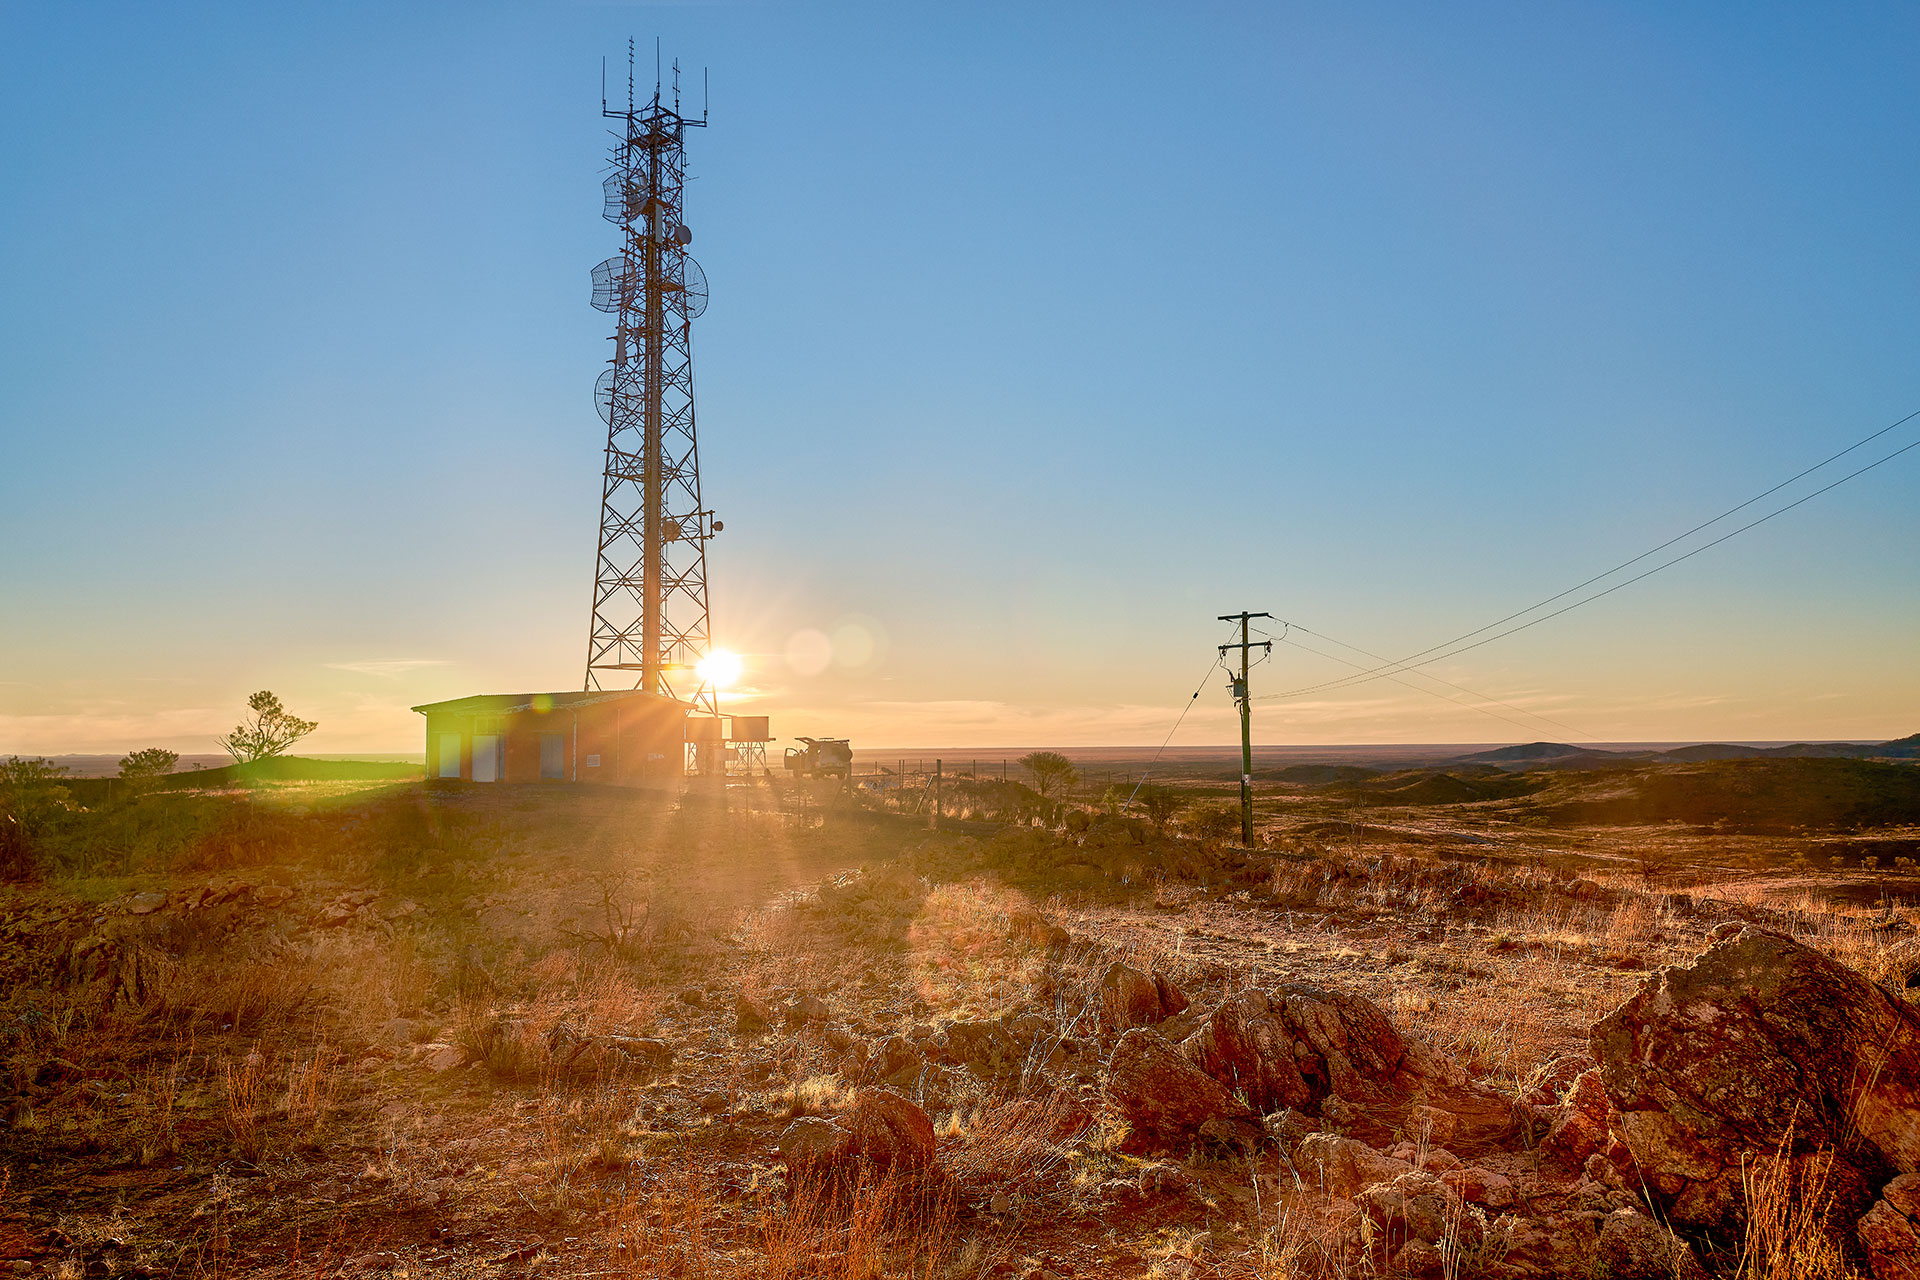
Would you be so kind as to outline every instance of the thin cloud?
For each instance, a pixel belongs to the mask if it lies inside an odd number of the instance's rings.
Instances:
[[[367,660],[352,662],[322,664],[325,668],[385,678],[396,678],[419,669],[452,665],[446,660],[413,659],[409,660]]]

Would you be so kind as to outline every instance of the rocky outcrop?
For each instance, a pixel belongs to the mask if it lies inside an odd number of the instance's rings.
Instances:
[[[1609,1120],[1612,1110],[1598,1069],[1591,1069],[1578,1076],[1553,1115],[1550,1127],[1542,1142],[1543,1150],[1578,1168],[1592,1155],[1606,1150],[1610,1141]]]
[[[1309,1186],[1333,1198],[1349,1198],[1366,1185],[1389,1181],[1413,1170],[1411,1163],[1384,1154],[1355,1139],[1327,1133],[1316,1133],[1307,1136],[1299,1143],[1292,1157],[1292,1165]]]
[[[1125,1031],[1135,1027],[1153,1026],[1186,1009],[1189,1003],[1187,997],[1158,972],[1150,974],[1128,965],[1117,962],[1110,966],[1102,980],[1100,993],[1103,1022],[1113,1031]]]
[[[1920,1012],[1823,954],[1780,934],[1749,928],[1709,949],[1690,965],[1663,969],[1592,1030],[1593,1051],[1622,1136],[1648,1186],[1675,1224],[1733,1229],[1742,1218],[1741,1162],[1782,1152],[1796,1162],[1821,1149],[1836,1152],[1829,1180],[1837,1217],[1854,1220],[1874,1198],[1873,1188],[1890,1173],[1920,1173]]]
[[[1192,1140],[1211,1119],[1255,1121],[1254,1113],[1215,1078],[1199,1068],[1171,1042],[1153,1030],[1136,1027],[1122,1035],[1110,1058],[1105,1088],[1109,1098],[1130,1123],[1136,1140],[1168,1145]]]
[[[1372,1225],[1371,1237],[1380,1253],[1393,1260],[1393,1270],[1406,1275],[1445,1274],[1445,1255],[1441,1249],[1442,1241],[1453,1254],[1472,1254],[1481,1243],[1483,1228],[1480,1216],[1468,1212],[1460,1197],[1433,1175],[1412,1170],[1386,1182],[1367,1187],[1354,1199]]]
[[[1377,1004],[1349,993],[1302,986],[1283,986],[1269,992],[1247,991],[1224,1002],[1182,1046],[1182,1051],[1209,1076],[1240,1092],[1261,1112],[1290,1108],[1325,1115],[1328,1102],[1335,1098],[1348,1105],[1337,1110],[1355,1135],[1377,1143],[1386,1142],[1399,1130],[1464,1148],[1498,1145],[1518,1130],[1517,1110],[1509,1099],[1472,1081],[1459,1065],[1414,1040],[1403,1038]]]
[[[1597,1254],[1602,1274],[1613,1280],[1705,1280],[1705,1273],[1687,1244],[1654,1219],[1632,1208],[1623,1208],[1611,1212],[1602,1222],[1597,1245]]]
[[[1920,1174],[1904,1174],[1890,1181],[1881,1191],[1881,1198],[1858,1222],[1858,1238],[1878,1280],[1920,1280]]]
[[[863,1182],[873,1186],[884,1180],[901,1190],[938,1179],[937,1137],[931,1119],[916,1104],[886,1089],[863,1089],[849,1112],[835,1118],[803,1117],[790,1124],[779,1139],[779,1154],[788,1171],[791,1185],[820,1180],[842,1189]]]

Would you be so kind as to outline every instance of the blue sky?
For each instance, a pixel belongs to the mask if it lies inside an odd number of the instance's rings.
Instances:
[[[0,752],[209,746],[257,687],[322,723],[313,750],[417,750],[415,703],[473,691],[576,687],[584,651],[603,429],[590,404],[609,322],[587,305],[589,268],[618,247],[600,212],[600,63],[637,39],[648,93],[656,34],[695,98],[710,67],[713,127],[691,136],[688,217],[714,298],[694,337],[706,495],[728,526],[711,551],[716,631],[749,658],[747,698],[781,733],[849,733],[869,745],[1156,743],[1195,686],[1232,609],[1266,610],[1380,654],[1410,653],[1544,597],[1647,548],[1920,407],[1920,170],[1913,165],[1920,12],[1904,5],[536,5],[120,6],[11,3],[0,11],[0,648]],[[1920,728],[1920,450],[1678,568],[1432,671],[1599,739],[1890,737]],[[1259,741],[1494,741],[1575,735],[1379,683],[1259,707]],[[1255,689],[1292,689],[1346,670],[1282,646]],[[1213,678],[1181,740],[1227,741],[1233,713]]]

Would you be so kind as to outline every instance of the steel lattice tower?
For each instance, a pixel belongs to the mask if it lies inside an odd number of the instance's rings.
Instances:
[[[716,692],[694,674],[695,664],[709,652],[711,638],[706,570],[706,541],[723,527],[701,503],[690,332],[707,301],[705,274],[685,249],[692,238],[682,219],[686,129],[706,124],[680,115],[677,62],[671,107],[662,104],[658,83],[651,103],[634,109],[630,52],[628,109],[602,111],[616,121],[603,214],[624,233],[621,252],[593,269],[593,305],[617,316],[612,358],[596,385],[596,403],[608,428],[595,588],[584,688],[636,688],[684,699],[717,714]]]

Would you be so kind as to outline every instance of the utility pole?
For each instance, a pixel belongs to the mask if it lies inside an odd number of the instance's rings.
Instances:
[[[1248,685],[1250,640],[1249,625],[1251,617],[1272,618],[1270,613],[1249,613],[1244,611],[1235,615],[1221,615],[1220,620],[1240,622],[1240,639],[1237,643],[1221,644],[1218,649],[1223,657],[1229,649],[1239,648],[1240,656],[1240,672],[1232,681],[1231,688],[1240,713],[1242,754],[1241,805],[1243,847],[1251,848],[1253,843],[1251,772],[1250,702]],[[1271,641],[1265,641],[1263,646],[1267,654],[1271,654]]]

